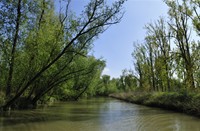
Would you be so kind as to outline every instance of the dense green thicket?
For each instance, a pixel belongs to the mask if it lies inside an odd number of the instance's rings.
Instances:
[[[99,87],[96,91],[97,91],[97,95],[103,95],[108,96],[110,94],[120,92],[127,92],[132,91],[138,89],[136,88],[137,86],[137,78],[136,78],[131,70],[124,69],[122,72],[122,75],[118,78],[113,78],[111,79],[109,75],[105,75],[101,76],[101,78],[98,84],[98,88]]]
[[[78,99],[88,88],[87,95],[94,95],[95,93],[94,89],[105,65],[104,61],[88,55],[88,53],[92,47],[93,41],[111,25],[119,23],[123,15],[121,9],[125,0],[119,0],[108,6],[104,0],[90,0],[79,17],[72,13],[70,6],[70,0],[64,1],[66,2],[61,1],[60,5],[66,4],[65,8],[61,8],[59,13],[55,11],[54,0],[4,0],[0,2],[0,108],[4,109],[13,108],[25,108],[35,106],[39,101],[44,102],[49,99],[54,98],[63,100],[68,99]]]

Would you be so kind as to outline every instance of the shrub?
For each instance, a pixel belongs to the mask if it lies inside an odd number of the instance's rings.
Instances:
[[[151,93],[143,92],[134,92],[130,94],[131,93],[118,93],[111,96],[120,99],[138,104],[141,104],[149,106],[160,107],[165,109],[169,109],[183,112],[191,114],[196,114],[194,115],[200,116],[200,94],[188,93],[185,91],[183,90],[179,92],[149,92]]]

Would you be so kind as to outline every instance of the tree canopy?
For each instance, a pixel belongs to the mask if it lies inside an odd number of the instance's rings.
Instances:
[[[2,98],[2,103],[1,108],[6,109],[10,107],[17,108],[25,108],[28,106],[33,106],[40,100],[46,96],[54,95],[59,92],[64,95],[67,90],[74,90],[76,99],[79,97],[77,94],[81,95],[90,85],[96,80],[91,79],[99,77],[105,65],[104,61],[88,55],[88,53],[92,46],[93,41],[111,25],[119,23],[123,15],[122,6],[125,0],[120,0],[116,1],[111,5],[106,4],[105,0],[91,0],[85,7],[80,16],[77,16],[69,10],[70,0],[66,1],[66,11],[55,12],[54,0],[14,0],[6,1],[4,0],[0,2],[0,75],[0,90]]]

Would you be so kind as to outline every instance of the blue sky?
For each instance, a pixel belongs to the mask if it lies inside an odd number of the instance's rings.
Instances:
[[[142,42],[145,36],[145,32],[144,27],[147,23],[156,21],[160,16],[162,16],[166,17],[167,13],[167,7],[163,1],[161,0],[128,0],[125,4],[124,6],[125,14],[121,22],[118,24],[110,27],[107,31],[100,35],[99,39],[94,42],[94,47],[92,51],[95,57],[99,58],[103,57],[104,60],[106,60],[106,67],[103,72],[104,74],[108,74],[112,77],[118,77],[120,76],[123,69],[133,69],[133,59],[131,55],[133,51],[133,43],[136,41],[140,41]],[[72,0],[72,6],[71,4],[72,9],[74,12],[78,12],[84,8],[84,5],[90,0]],[[115,0],[109,0],[109,2],[113,1]]]
[[[161,16],[162,16],[166,17],[167,11],[167,6],[161,1],[163,0],[129,0],[125,3],[124,7],[126,12],[122,20],[119,24],[113,26],[101,35],[97,41],[95,41],[94,45],[94,55],[98,58],[102,56],[107,62],[106,65],[107,65],[103,73],[106,74],[110,75],[112,77],[118,77],[120,76],[123,69],[133,69],[133,59],[131,55],[133,51],[133,43],[136,41],[143,41],[145,34],[144,25],[150,22],[154,22],[156,20]]]

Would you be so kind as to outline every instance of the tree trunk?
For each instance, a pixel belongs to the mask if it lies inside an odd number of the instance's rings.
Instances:
[[[194,81],[193,70],[192,66],[186,65],[186,86],[190,86],[187,88],[192,89],[196,88],[195,87]]]
[[[171,88],[170,85],[169,73],[168,64],[166,60],[166,57],[165,60],[165,67],[166,73],[167,87],[169,93],[171,89],[169,88]]]
[[[15,29],[15,33],[13,41],[11,55],[11,59],[9,65],[9,71],[6,90],[6,95],[7,99],[9,99],[11,92],[12,85],[11,82],[12,84],[13,74],[13,69],[15,60],[15,56],[16,48],[18,37],[19,28],[21,13],[21,0],[18,0],[17,12],[16,25]]]
[[[78,100],[81,96],[87,89],[89,86],[85,87],[83,91],[78,95],[74,98],[74,100]]]

